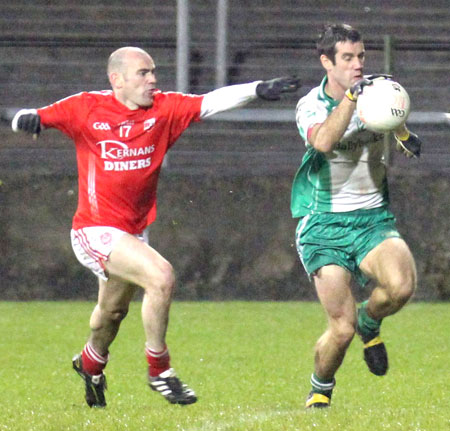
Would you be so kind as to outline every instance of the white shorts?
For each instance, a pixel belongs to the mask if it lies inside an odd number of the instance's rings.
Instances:
[[[113,227],[103,226],[95,226],[83,228],[76,230],[71,229],[71,241],[73,250],[77,258],[81,264],[91,270],[98,277],[106,281],[108,280],[108,275],[105,269],[105,263],[108,259],[116,243],[126,232]],[[141,240],[145,240],[143,234],[133,235]]]

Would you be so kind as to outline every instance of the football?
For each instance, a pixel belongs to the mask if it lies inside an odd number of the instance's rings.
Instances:
[[[363,91],[358,97],[357,102],[357,115],[369,130],[376,132],[389,132],[394,130],[406,121],[410,112],[410,99],[408,93],[398,82],[388,79],[375,79],[372,85],[368,85],[364,86]]]

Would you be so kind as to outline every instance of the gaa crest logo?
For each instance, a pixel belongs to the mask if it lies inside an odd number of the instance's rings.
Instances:
[[[106,122],[97,122],[93,123],[93,129],[96,130],[100,130],[107,131],[111,130],[111,129],[110,125]]]
[[[155,118],[152,118],[145,120],[143,125],[144,131],[147,131],[151,129],[154,125],[156,121],[156,119]]]
[[[107,232],[106,232],[101,235],[100,239],[103,245],[110,245],[112,241],[112,237],[111,233]]]

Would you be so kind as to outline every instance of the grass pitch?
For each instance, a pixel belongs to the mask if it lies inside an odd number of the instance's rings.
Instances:
[[[111,349],[111,360],[107,368],[108,389],[106,393],[108,405],[106,409],[89,409],[85,403],[83,382],[71,368],[71,356],[81,350],[88,333],[88,319],[94,304],[80,302],[4,303],[0,304],[0,430],[39,431],[93,430],[98,431],[148,430],[153,431],[292,431],[296,430],[359,431],[449,431],[450,425],[449,380],[450,304],[411,303],[401,313],[384,320],[382,333],[390,356],[390,369],[386,377],[370,375],[362,358],[362,343],[355,338],[339,371],[331,410],[304,411],[304,401],[310,389],[309,379],[312,369],[314,343],[325,327],[325,320],[319,304],[296,302],[274,303],[265,302],[185,303],[175,302],[172,307],[168,338],[173,364],[179,375],[198,393],[199,403],[184,407],[171,405],[147,387],[143,331],[141,327],[139,303],[134,303]]]

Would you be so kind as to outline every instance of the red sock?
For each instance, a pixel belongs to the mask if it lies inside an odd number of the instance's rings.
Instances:
[[[164,350],[160,352],[157,352],[146,347],[145,352],[148,364],[149,364],[149,374],[151,377],[155,377],[162,373],[170,368],[170,357],[167,345]]]
[[[97,375],[101,374],[107,363],[109,358],[109,354],[105,357],[97,353],[91,345],[91,344],[87,342],[82,352],[82,359],[83,371],[84,371],[91,375]]]

